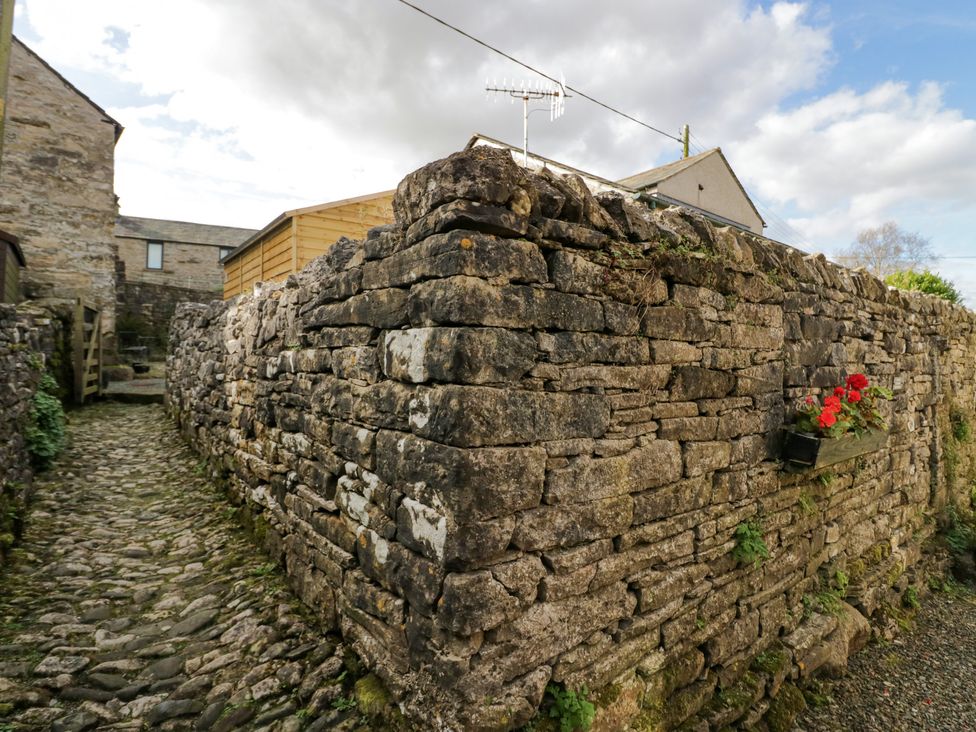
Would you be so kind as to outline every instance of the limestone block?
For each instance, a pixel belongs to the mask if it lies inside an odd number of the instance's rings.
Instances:
[[[508,151],[480,146],[429,164],[410,174],[399,184],[393,203],[395,219],[400,228],[405,228],[439,206],[452,200],[463,199],[503,207],[528,198],[529,183],[524,172],[516,165]]]
[[[623,494],[639,492],[680,479],[682,467],[681,452],[679,443],[665,440],[653,440],[620,456],[596,459],[585,456],[578,458],[566,469],[548,472],[544,496],[547,504],[582,503]]]
[[[496,206],[490,206],[473,201],[455,200],[442,205],[427,214],[409,226],[405,234],[405,242],[407,246],[433,235],[454,230],[461,229],[514,238],[525,235],[529,228],[528,210],[524,210],[532,203],[522,198],[512,202],[519,213]]]
[[[648,342],[640,338],[604,335],[595,333],[579,333],[565,332],[553,333],[541,332],[536,334],[539,350],[546,354],[550,362],[555,364],[574,363],[602,363],[628,365],[651,363]]]
[[[522,551],[544,550],[571,546],[599,539],[611,537],[620,533],[631,524],[633,509],[633,499],[626,495],[586,503],[555,506],[543,506],[525,511],[518,515],[516,527],[511,542]]]
[[[410,400],[407,406],[411,431],[421,437],[462,447],[522,444],[540,441],[603,436],[609,423],[609,408],[604,397],[594,394],[569,394],[501,389],[477,386],[443,385],[426,390]]]
[[[535,340],[529,334],[498,328],[434,328],[414,328],[388,332],[381,342],[380,357],[384,374],[391,378],[414,383],[437,381],[478,384],[517,381],[535,364],[537,352]]]
[[[735,377],[726,372],[701,368],[697,366],[681,366],[673,368],[673,375],[670,387],[673,401],[686,401],[707,398],[707,399],[723,397],[730,393],[735,384]]]
[[[492,573],[486,570],[461,574],[451,573],[444,579],[443,593],[438,603],[437,617],[439,623],[452,632],[468,636],[479,630],[488,630],[518,617],[522,613],[518,599],[507,591],[504,585],[493,577]]]
[[[511,515],[518,511],[538,506],[541,499],[545,466],[545,451],[541,448],[489,448],[463,449],[439,444],[412,435],[384,430],[378,433],[376,442],[377,458],[376,472],[386,483],[399,486],[412,498],[428,506],[442,507],[457,524],[469,524],[494,517]]]
[[[542,329],[550,328],[573,331],[601,331],[604,325],[603,308],[597,301],[552,290],[516,285],[494,286],[477,277],[457,276],[419,283],[411,288],[409,300],[409,321],[414,325],[461,324],[516,328],[532,327]]]
[[[688,477],[694,477],[729,466],[731,455],[731,445],[726,441],[704,441],[702,442],[688,442],[683,444],[684,466],[684,474]]]
[[[465,275],[487,278],[501,278],[509,281],[530,282],[546,282],[548,278],[546,263],[537,246],[527,241],[507,239],[473,231],[463,230],[432,236],[412,247],[397,253],[388,258],[364,264],[362,286],[366,290],[409,285],[425,279]]]
[[[343,301],[324,305],[310,312],[306,322],[306,328],[317,328],[327,326],[356,325],[367,325],[380,328],[393,328],[405,323],[407,319],[407,292],[397,289],[369,290]]]
[[[548,256],[549,277],[558,290],[571,294],[607,296],[622,303],[645,306],[659,304],[668,298],[667,284],[656,274],[604,266],[577,254],[563,250],[557,250]]]

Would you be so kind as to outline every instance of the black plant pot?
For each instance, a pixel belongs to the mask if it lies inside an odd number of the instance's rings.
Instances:
[[[882,430],[870,430],[859,436],[849,434],[836,438],[826,438],[786,429],[783,447],[783,459],[794,465],[817,469],[848,460],[880,449],[886,443],[887,433]]]

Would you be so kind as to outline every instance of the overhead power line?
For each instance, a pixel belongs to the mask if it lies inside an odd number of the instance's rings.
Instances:
[[[562,84],[560,80],[524,62],[432,14],[420,7],[406,0],[396,0],[402,4],[409,7],[436,22],[517,64],[530,71],[558,84]],[[607,110],[679,143],[684,143],[681,138],[666,132],[595,98],[575,87],[564,85],[565,89]]]

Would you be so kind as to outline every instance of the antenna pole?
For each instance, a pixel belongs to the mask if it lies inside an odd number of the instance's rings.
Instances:
[[[685,124],[683,127],[682,135],[683,143],[683,157],[688,159],[689,155],[689,146],[690,130],[689,125]]]
[[[562,115],[564,108],[564,101],[567,96],[564,83],[558,83],[551,85],[544,85],[538,81],[535,85],[522,82],[520,86],[508,85],[504,83],[500,86],[486,83],[485,89],[489,93],[501,93],[512,97],[512,102],[516,98],[521,99],[523,103],[523,166],[528,167],[528,119],[530,114],[529,105],[529,100],[548,100],[551,121],[556,119]]]

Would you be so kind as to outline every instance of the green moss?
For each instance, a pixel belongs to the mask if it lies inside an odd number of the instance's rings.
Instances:
[[[799,495],[798,504],[802,513],[809,516],[815,514],[817,509],[817,505],[815,499],[809,494],[804,492]]]
[[[887,573],[886,578],[887,586],[894,586],[905,572],[905,566],[901,561],[895,563]]]
[[[946,485],[950,490],[954,485],[958,474],[959,456],[957,443],[951,435],[944,435],[942,442],[943,451],[942,458],[943,469],[945,478]]]
[[[376,717],[383,715],[393,703],[392,697],[377,675],[371,673],[357,680],[354,685],[353,695],[357,706],[361,713],[367,716]]]
[[[726,689],[722,689],[714,696],[713,703],[728,709],[746,710],[752,703],[760,685],[764,683],[762,677],[750,671],[745,674],[737,683]]]
[[[774,677],[791,663],[791,656],[785,649],[780,646],[771,648],[758,655],[752,662],[750,667],[756,671]]]
[[[848,572],[849,582],[857,582],[863,577],[866,572],[866,563],[861,558],[848,563]]]
[[[806,708],[807,704],[803,693],[794,685],[790,683],[784,683],[776,696],[772,699],[764,720],[770,732],[788,732],[792,729],[797,716]]]
[[[958,407],[954,405],[950,407],[949,416],[950,425],[953,438],[958,442],[963,443],[968,441],[971,436],[971,428],[968,419],[963,411]]]
[[[606,707],[616,702],[622,692],[622,686],[619,684],[609,684],[591,695],[590,700],[596,707],[601,708]]]
[[[269,527],[269,523],[262,515],[255,515],[252,522],[253,527],[252,530],[254,537],[257,543],[263,546],[266,538]]]
[[[813,679],[802,692],[805,702],[808,706],[816,708],[827,706],[833,702],[831,684],[820,679]]]

